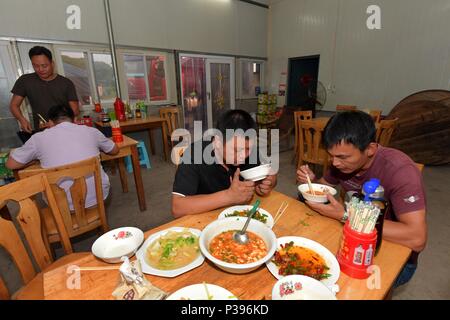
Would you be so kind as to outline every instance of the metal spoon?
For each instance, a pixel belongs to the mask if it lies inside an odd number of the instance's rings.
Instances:
[[[248,235],[246,232],[246,230],[248,226],[250,221],[257,210],[259,206],[260,202],[260,200],[256,200],[256,201],[253,207],[248,214],[248,217],[246,222],[242,230],[238,231],[233,234],[233,240],[240,244],[244,244],[248,243],[249,240]]]

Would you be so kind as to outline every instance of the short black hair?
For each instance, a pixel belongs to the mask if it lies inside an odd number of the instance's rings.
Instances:
[[[73,122],[75,117],[74,113],[71,107],[67,104],[60,104],[62,105],[57,105],[50,108],[47,115],[49,120],[51,120],[56,123],[60,121],[65,119],[69,119]]]
[[[45,47],[41,46],[35,46],[29,50],[29,56],[30,60],[31,60],[33,56],[41,55],[45,55],[51,62],[52,60],[52,54],[50,50]]]
[[[344,143],[352,144],[361,151],[365,150],[371,142],[375,142],[376,133],[376,129],[374,121],[370,115],[361,111],[350,111],[346,112],[341,112],[334,115],[329,121],[324,129],[323,142],[326,149],[329,149],[337,144]]]
[[[226,137],[226,130],[229,129],[236,130],[241,129],[245,132],[250,129],[256,130],[257,126],[255,121],[249,113],[243,110],[235,109],[233,110],[229,110],[222,114],[217,121],[216,128],[222,133],[223,137]]]

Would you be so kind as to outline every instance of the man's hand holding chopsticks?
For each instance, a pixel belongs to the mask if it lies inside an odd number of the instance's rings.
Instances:
[[[297,173],[297,181],[301,183],[307,183],[307,177],[308,175],[312,182],[315,182],[316,177],[314,173],[309,167],[307,164],[299,167],[296,173]]]
[[[305,202],[309,207],[320,214],[337,220],[341,220],[344,215],[344,210],[345,212],[344,206],[335,199],[328,191],[329,190],[325,190],[329,203],[325,204],[308,201]]]

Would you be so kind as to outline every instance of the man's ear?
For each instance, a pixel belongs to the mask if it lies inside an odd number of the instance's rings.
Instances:
[[[54,127],[56,124],[51,120],[49,120],[48,123],[48,127]]]
[[[366,149],[367,155],[368,157],[372,157],[376,152],[378,144],[375,142],[371,142]]]

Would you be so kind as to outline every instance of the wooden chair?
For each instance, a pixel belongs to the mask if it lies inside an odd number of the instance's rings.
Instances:
[[[383,146],[388,146],[392,135],[394,131],[397,124],[398,118],[390,120],[382,120],[378,123],[376,123],[376,142]]]
[[[294,150],[295,154],[294,156],[296,161],[298,158],[298,147],[299,127],[299,121],[302,120],[310,120],[314,117],[312,111],[295,111],[294,114],[294,123],[295,131]]]
[[[337,105],[336,108],[336,112],[352,111],[356,111],[357,110],[357,106],[353,105]]]
[[[298,153],[299,155],[297,164],[297,168],[298,168],[305,163],[317,164],[323,166],[323,173],[324,175],[328,167],[328,155],[326,151],[322,145],[322,137],[323,131],[326,125],[326,122],[317,122],[309,120],[299,120],[299,124]]]
[[[372,117],[375,122],[375,123],[379,123],[381,120],[381,116],[382,112],[381,110],[373,109],[372,109],[368,112],[371,117]]]
[[[424,164],[419,163],[415,163],[417,168],[418,168],[421,173],[422,173],[424,168]]]
[[[59,208],[66,228],[68,232],[69,239],[100,227],[103,233],[109,230],[106,217],[103,199],[102,183],[100,171],[100,165],[98,156],[90,159],[58,167],[46,169],[26,169],[18,172],[20,179],[43,173],[46,175],[56,199]],[[48,211],[43,209],[43,218],[47,231],[49,242],[52,243],[60,241],[60,235],[55,227],[55,223]],[[85,208],[85,202],[87,190],[85,178],[94,175],[97,205],[89,208]],[[73,211],[70,210],[65,190],[59,186],[60,182],[63,178],[73,180],[73,184],[70,189],[73,206]]]
[[[9,200],[18,202],[19,210],[16,221],[23,234],[29,249],[38,267],[43,270],[49,267],[53,261],[48,244],[42,232],[42,228],[40,211],[34,198],[37,194],[44,193],[46,197],[55,222],[56,227],[60,235],[62,245],[66,254],[72,253],[72,247],[61,215],[56,200],[46,177],[44,174],[39,174],[7,185],[0,188],[0,207],[4,207]],[[37,274],[23,240],[13,221],[0,217],[0,246],[4,248],[11,257],[18,270],[25,285],[33,281]],[[14,298],[20,295],[21,290],[11,296],[2,278],[0,276],[0,299],[5,299]]]
[[[164,107],[160,109],[159,110],[160,117],[166,120],[166,126],[167,130],[166,131],[168,136],[168,140],[170,144],[168,147],[173,148],[174,144],[173,137],[175,141],[180,137],[185,136],[183,135],[176,135],[172,137],[173,131],[181,127],[181,123],[179,115],[180,115],[180,109],[177,105],[172,107]]]

